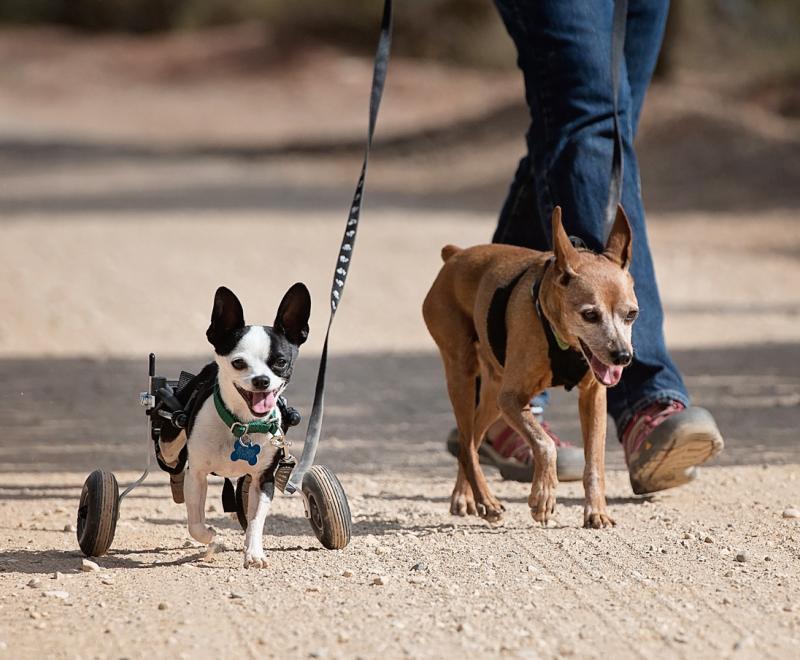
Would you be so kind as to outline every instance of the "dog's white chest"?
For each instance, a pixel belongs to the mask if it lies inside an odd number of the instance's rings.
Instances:
[[[187,443],[190,467],[207,472],[211,472],[224,477],[236,477],[248,474],[255,475],[260,473],[273,463],[278,448],[273,445],[269,434],[251,434],[238,441],[220,419],[210,397],[204,404],[198,414],[190,437]]]

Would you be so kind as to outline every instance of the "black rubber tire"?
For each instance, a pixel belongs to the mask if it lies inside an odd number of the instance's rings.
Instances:
[[[308,505],[310,516],[310,523],[315,534],[324,547],[331,550],[342,549],[348,545],[351,537],[351,514],[346,495],[338,479],[332,471],[323,465],[313,465],[303,478],[302,490]]]
[[[89,557],[99,557],[105,555],[113,541],[119,513],[119,490],[118,483],[113,473],[103,470],[95,470],[87,477],[82,490],[78,509],[77,524],[77,539],[82,552]]]
[[[236,515],[242,529],[246,531],[248,526],[247,517],[247,512],[249,497],[249,489],[252,478],[248,475],[244,475],[237,480],[235,493],[236,505]]]

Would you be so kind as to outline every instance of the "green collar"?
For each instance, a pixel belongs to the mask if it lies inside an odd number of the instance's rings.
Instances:
[[[240,438],[247,434],[260,433],[264,434],[268,433],[274,436],[278,434],[280,428],[277,411],[277,406],[272,410],[267,418],[248,422],[243,422],[236,417],[226,406],[222,400],[217,382],[214,387],[213,397],[215,406],[218,414],[223,423],[228,427],[235,438]]]

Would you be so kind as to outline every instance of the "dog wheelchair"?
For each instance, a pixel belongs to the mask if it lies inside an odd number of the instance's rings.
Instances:
[[[187,457],[187,447],[183,447],[176,465],[169,465],[161,459],[158,443],[166,429],[175,435],[187,427],[192,404],[205,401],[200,395],[204,385],[201,372],[198,376],[182,371],[177,381],[156,375],[155,354],[149,355],[148,390],[140,394],[140,404],[146,409],[148,443],[154,443],[154,451],[148,446],[146,466],[141,476],[121,493],[114,473],[98,468],[88,476],[82,488],[77,515],[77,537],[80,548],[86,556],[97,557],[105,555],[113,542],[122,500],[148,477],[153,454],[160,468],[170,474],[173,501],[183,504],[183,478]],[[306,443],[299,466],[309,466],[297,474],[297,460],[286,451],[285,432],[302,421],[300,415],[281,395],[277,403],[281,412],[282,428],[272,442],[278,449],[278,457],[272,469],[275,485],[283,494],[301,493],[306,515],[318,540],[327,549],[342,549],[349,543],[351,536],[351,514],[346,495],[336,475],[328,467],[312,464],[316,447]],[[235,488],[229,479],[225,479],[222,498],[224,512],[234,512],[242,528],[247,529],[248,496],[251,477],[247,475],[238,478]],[[301,479],[301,488],[295,488],[292,482],[292,475]]]

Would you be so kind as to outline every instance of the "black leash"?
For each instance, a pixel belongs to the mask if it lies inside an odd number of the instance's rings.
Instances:
[[[621,200],[624,170],[623,165],[622,140],[619,119],[619,95],[621,68],[624,52],[628,5],[627,0],[615,0],[612,32],[611,55],[611,68],[613,103],[613,121],[614,145],[611,175],[605,221],[603,240],[604,245],[608,238],[616,216],[617,207]]]
[[[341,244],[333,279],[330,298],[331,310],[321,356],[316,384],[314,400],[306,434],[302,455],[286,486],[286,492],[293,493],[301,489],[303,477],[313,463],[320,436],[324,412],[324,395],[329,337],[332,324],[342,296],[352,258],[362,205],[367,167],[379,108],[385,83],[390,52],[392,31],[392,0],[384,0],[384,4],[380,35],[375,57],[370,99],[368,133],[361,172],[358,180]]]

